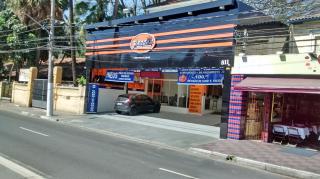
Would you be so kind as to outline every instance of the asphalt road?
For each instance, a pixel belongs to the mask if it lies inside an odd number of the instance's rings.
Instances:
[[[0,110],[0,152],[14,160],[19,162],[28,167],[40,172],[48,178],[69,179],[150,179],[184,179],[188,178],[211,179],[266,179],[287,178],[280,176],[265,172],[232,165],[222,162],[212,160],[162,148],[137,143],[118,138],[63,125],[43,120],[26,117]]]

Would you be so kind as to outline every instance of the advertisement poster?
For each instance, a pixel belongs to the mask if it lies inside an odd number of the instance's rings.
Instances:
[[[19,76],[19,82],[28,82],[29,81],[30,69],[20,69]]]
[[[88,100],[87,107],[87,113],[96,113],[97,111],[98,100],[99,86],[96,84],[89,84]]]
[[[194,113],[201,113],[202,111],[202,97],[204,93],[206,88],[205,86],[197,85],[191,85],[190,88],[190,93],[189,108],[189,112]]]
[[[193,68],[189,69],[179,69],[178,72],[178,84],[185,85],[221,85],[223,84],[224,74],[224,70],[219,68]]]
[[[108,70],[106,74],[105,81],[118,82],[125,82],[129,83],[130,82],[134,82],[134,71],[120,71]]]

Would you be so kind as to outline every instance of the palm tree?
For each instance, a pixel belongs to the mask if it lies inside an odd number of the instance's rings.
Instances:
[[[13,0],[6,0],[7,4],[25,25],[33,24],[32,20],[28,17],[28,15],[32,17],[36,20],[38,21],[42,21],[50,18],[50,6],[47,4],[50,4],[50,0],[17,0],[11,1]],[[57,3],[58,7],[56,7],[56,18],[61,20],[63,16],[63,6],[67,5],[67,0],[57,0]]]

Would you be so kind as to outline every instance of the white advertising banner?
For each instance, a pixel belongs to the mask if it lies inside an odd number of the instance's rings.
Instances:
[[[19,82],[28,82],[29,81],[30,69],[20,69],[19,78]]]
[[[295,75],[320,75],[320,54],[310,54],[287,54],[279,55],[281,54],[267,55],[256,55],[240,56],[236,56],[234,62],[234,66],[232,70],[232,74],[272,74]]]

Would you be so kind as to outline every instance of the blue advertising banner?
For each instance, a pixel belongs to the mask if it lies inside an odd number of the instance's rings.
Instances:
[[[108,70],[106,74],[105,81],[118,82],[133,82],[134,80],[134,71],[122,71]]]
[[[185,85],[220,85],[223,83],[224,75],[224,70],[220,68],[187,68],[183,69],[179,69],[178,72],[178,84]]]
[[[99,86],[96,84],[89,84],[88,100],[87,107],[87,113],[96,113],[97,111],[98,102]]]

